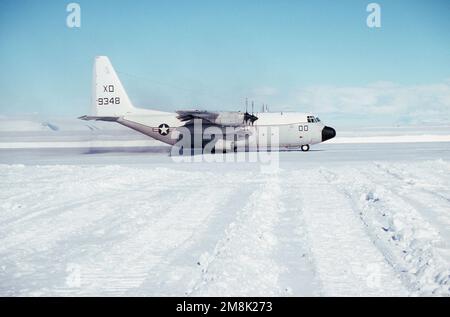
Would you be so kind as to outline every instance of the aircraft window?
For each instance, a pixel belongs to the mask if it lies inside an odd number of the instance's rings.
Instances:
[[[301,125],[299,125],[298,129],[299,127],[299,131],[303,131],[303,126]]]
[[[308,131],[308,126],[306,124],[304,127],[304,131]]]
[[[316,118],[316,122],[321,122],[319,118],[317,116]]]

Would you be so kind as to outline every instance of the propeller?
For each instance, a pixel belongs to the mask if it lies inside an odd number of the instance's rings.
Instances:
[[[257,119],[258,121],[258,117],[254,115],[254,102],[252,102],[252,114],[248,113],[248,102],[246,98],[246,112],[244,114],[244,122],[245,124],[249,124],[249,121],[252,126]]]

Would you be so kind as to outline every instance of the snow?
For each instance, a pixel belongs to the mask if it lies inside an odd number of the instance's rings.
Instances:
[[[355,143],[359,144],[368,143],[411,143],[434,142],[450,142],[450,135],[433,135],[426,134],[422,135],[414,135],[382,136],[376,136],[354,137],[338,137],[329,141],[329,143],[336,144],[344,144]]]
[[[235,162],[233,154],[226,154],[227,162],[206,162],[206,157],[197,156],[194,162],[178,162],[169,156],[169,147],[120,127],[98,124],[88,125],[79,120],[38,120],[34,118],[0,118],[3,123],[0,135],[0,296],[138,295],[143,296],[353,296],[450,296],[450,135],[448,127],[365,129],[351,132],[338,130],[338,138],[312,147],[310,152],[282,152],[271,158],[279,158],[279,168],[267,169],[264,163]]]
[[[109,140],[101,140],[79,141],[62,141],[56,142],[52,141],[44,142],[31,142],[27,141],[21,142],[4,142],[0,143],[0,149],[31,149],[54,148],[122,148],[139,147],[143,148],[161,145],[160,141],[149,139],[147,140],[129,140],[125,141]]]
[[[82,151],[32,150],[0,150],[0,295],[9,296],[137,295],[200,296],[316,296],[325,295],[348,296],[450,296],[450,143],[406,143],[402,144],[324,144],[309,153],[295,152],[280,152],[279,169],[264,173],[259,163],[175,163],[167,153],[106,152],[86,154]]]

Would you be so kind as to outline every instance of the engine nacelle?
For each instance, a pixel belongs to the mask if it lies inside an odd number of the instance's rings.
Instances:
[[[236,112],[217,112],[217,117],[211,120],[209,120],[213,123],[224,126],[238,126],[243,124],[244,122],[244,113]]]

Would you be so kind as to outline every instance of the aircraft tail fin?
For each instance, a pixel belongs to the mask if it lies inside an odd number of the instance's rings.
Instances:
[[[136,109],[132,104],[124,88],[111,63],[108,57],[104,56],[96,56],[93,72],[92,103],[92,113],[96,116],[114,117],[121,116],[132,113]]]

